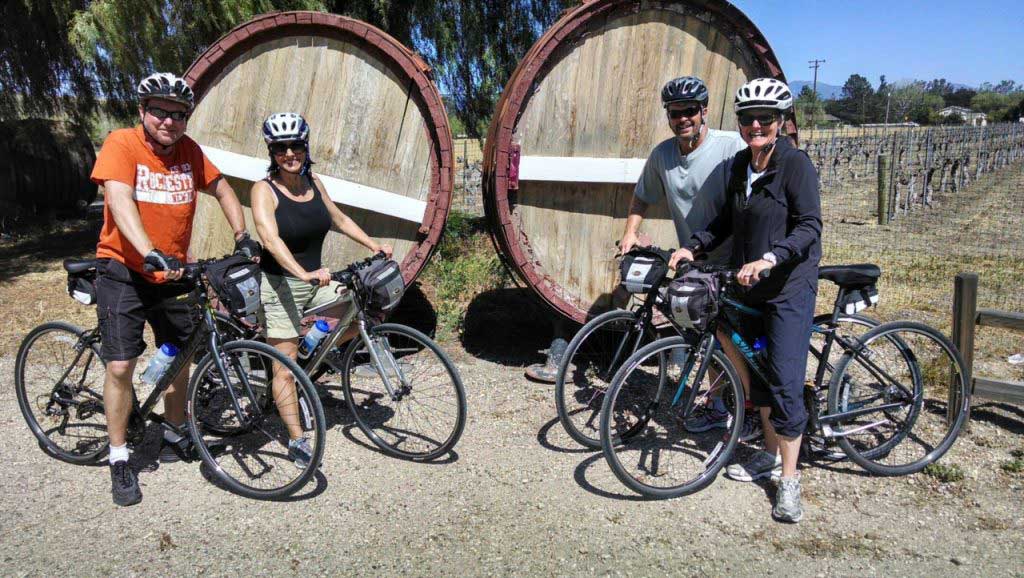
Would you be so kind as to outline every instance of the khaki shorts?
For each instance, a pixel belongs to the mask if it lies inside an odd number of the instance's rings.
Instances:
[[[282,339],[293,339],[300,335],[303,311],[333,302],[339,297],[336,291],[340,287],[339,283],[332,281],[327,287],[316,287],[295,277],[274,275],[263,273],[261,283],[261,297],[260,320],[267,338]],[[339,322],[347,324],[351,322],[355,312],[353,307],[349,306]],[[351,302],[351,293],[344,289],[340,294],[341,302]]]

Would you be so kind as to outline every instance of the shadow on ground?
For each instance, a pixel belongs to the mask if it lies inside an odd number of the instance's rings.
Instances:
[[[525,288],[509,288],[487,291],[479,294],[470,302],[465,317],[462,344],[466,352],[478,358],[506,365],[521,366],[544,361],[544,355],[538,352],[549,347],[555,330],[556,315],[536,299],[532,292]]]
[[[94,255],[103,216],[90,214],[87,218],[80,218],[65,220],[56,220],[39,224],[34,227],[21,227],[12,235],[0,241],[0,283],[6,283],[26,274],[51,270],[52,261],[61,261],[66,258],[87,258]]]

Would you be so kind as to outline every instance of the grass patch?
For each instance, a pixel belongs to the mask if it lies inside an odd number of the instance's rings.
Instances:
[[[511,279],[497,255],[487,235],[484,219],[453,210],[449,215],[443,238],[435,254],[426,267],[420,279],[433,296],[432,301],[437,314],[437,334],[443,341],[458,338],[463,330],[466,311],[470,302],[476,295],[489,290],[509,287]]]
[[[1024,473],[1024,450],[1017,449],[1010,452],[1013,459],[1002,463],[999,467],[1005,472],[1015,474]]]
[[[965,474],[959,466],[955,464],[946,465],[946,464],[933,463],[925,467],[924,473],[942,483],[946,484],[959,482],[965,479]]]

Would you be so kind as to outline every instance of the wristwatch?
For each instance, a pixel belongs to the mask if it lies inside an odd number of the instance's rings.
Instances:
[[[777,266],[777,257],[774,253],[769,251],[763,254],[762,259],[767,261],[773,266]]]

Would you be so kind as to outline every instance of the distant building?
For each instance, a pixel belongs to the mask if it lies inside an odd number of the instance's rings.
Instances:
[[[955,106],[950,106],[940,110],[938,114],[943,117],[947,117],[955,114],[961,117],[966,124],[974,126],[987,126],[987,114],[980,112],[975,112],[965,107]]]

